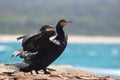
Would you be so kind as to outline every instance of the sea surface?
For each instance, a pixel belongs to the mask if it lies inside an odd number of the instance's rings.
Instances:
[[[63,53],[53,64],[62,65],[71,65],[79,69],[84,70],[91,71],[97,74],[104,74],[109,75],[115,77],[120,77],[120,43],[116,44],[118,43],[113,44],[115,43],[102,43],[104,44],[100,43],[68,43],[67,47]],[[0,63],[14,63],[23,61],[24,60],[18,57],[11,58],[11,56],[13,52],[21,47],[21,42],[0,42]]]

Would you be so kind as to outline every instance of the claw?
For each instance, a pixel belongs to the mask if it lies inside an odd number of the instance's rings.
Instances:
[[[45,69],[47,68],[42,69],[44,70],[44,74],[52,74],[50,72]]]

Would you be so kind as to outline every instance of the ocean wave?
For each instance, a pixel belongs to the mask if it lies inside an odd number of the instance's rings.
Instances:
[[[102,75],[107,75],[115,77],[119,77],[120,79],[120,69],[108,69],[100,68],[96,68],[84,67],[79,67],[77,66],[78,69],[83,70],[94,72],[94,73]]]
[[[0,51],[12,50],[11,49],[11,47],[4,45],[0,45]]]
[[[6,46],[4,45],[0,45],[0,51],[2,51],[6,50]]]

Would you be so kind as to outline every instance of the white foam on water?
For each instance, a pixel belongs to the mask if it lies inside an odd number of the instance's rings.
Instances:
[[[0,51],[7,51],[11,50],[11,47],[4,45],[0,45]]]
[[[0,45],[0,51],[5,51],[7,46],[4,45]]]

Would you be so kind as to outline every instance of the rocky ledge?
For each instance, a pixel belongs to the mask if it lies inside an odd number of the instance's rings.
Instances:
[[[19,72],[20,73],[10,75],[6,74],[7,73],[9,73],[15,71],[15,69],[11,69],[3,64],[0,64],[0,80],[120,80],[120,79],[116,79],[109,76],[101,75],[97,75],[91,72],[79,70],[72,67],[73,66],[65,65],[53,65],[48,68],[48,69],[51,73],[51,75],[42,74],[44,73],[41,71],[38,72],[41,74],[35,74],[33,70],[34,75],[29,74],[31,73],[27,73]],[[4,73],[5,71],[6,73]]]

